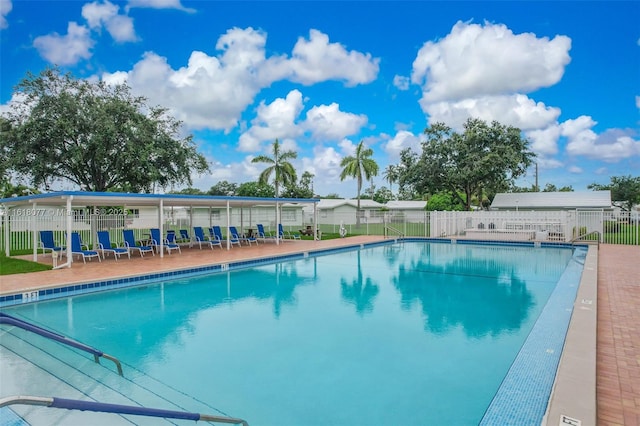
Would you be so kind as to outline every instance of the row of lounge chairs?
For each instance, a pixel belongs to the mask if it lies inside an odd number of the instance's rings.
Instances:
[[[162,238],[158,228],[150,229],[149,239],[140,241],[136,240],[133,230],[123,230],[123,243],[120,247],[111,243],[109,231],[97,231],[97,238],[98,243],[96,250],[91,250],[87,245],[83,243],[78,232],[71,232],[71,254],[82,257],[84,263],[89,259],[98,258],[99,261],[111,253],[117,261],[123,254],[130,258],[132,252],[138,252],[142,258],[149,253],[155,256],[155,252],[159,252],[161,246],[169,254],[176,250],[181,253],[181,245],[187,244],[191,247],[196,243],[201,250],[203,245],[208,246],[212,249],[216,246],[223,250],[224,239],[220,225],[207,228],[209,233],[205,234],[203,227],[194,227],[194,238],[192,239],[186,229],[180,229],[178,233],[168,230],[166,238]],[[274,235],[266,233],[262,224],[257,224],[257,232],[251,235],[240,234],[235,226],[229,226],[228,240],[231,247],[235,245],[240,246],[244,243],[248,245],[257,244],[259,240],[264,242],[288,239],[300,239],[299,235],[285,232],[280,223],[278,227],[278,234]],[[48,251],[66,255],[66,247],[55,244],[53,231],[40,231],[40,238],[39,247],[44,253]]]

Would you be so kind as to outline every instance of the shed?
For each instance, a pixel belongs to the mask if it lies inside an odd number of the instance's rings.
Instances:
[[[588,209],[597,209],[610,210],[613,208],[611,198],[611,192],[607,190],[603,191],[587,191],[565,192],[535,192],[513,193],[497,193],[491,205],[491,210],[553,210],[558,211],[565,210]]]

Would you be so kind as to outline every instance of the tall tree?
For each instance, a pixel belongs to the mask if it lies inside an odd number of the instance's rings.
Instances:
[[[379,168],[378,164],[372,159],[373,151],[371,148],[365,148],[363,141],[360,141],[356,148],[355,155],[344,157],[341,162],[341,167],[343,167],[340,177],[341,181],[349,177],[357,179],[357,206],[356,225],[360,225],[360,199],[363,181],[364,180],[369,181],[372,177],[377,176]]]
[[[311,198],[314,196],[313,191],[313,181],[314,175],[308,171],[305,171],[300,178],[299,182],[297,184],[295,183],[286,186],[283,192],[282,197],[287,198]]]
[[[164,187],[192,183],[191,174],[209,171],[207,160],[197,151],[191,135],[180,138],[181,123],[169,115],[165,108],[148,106],[145,97],[133,97],[127,84],[109,85],[102,81],[95,82],[75,78],[69,73],[63,75],[58,68],[47,68],[38,75],[30,73],[18,84],[9,111],[5,116],[10,124],[10,130],[1,134],[0,149],[11,157],[11,169],[29,178],[34,185],[48,187],[53,180],[68,180],[83,190],[94,191],[120,190],[135,192],[150,192],[157,186]]]
[[[422,143],[422,153],[407,172],[407,176],[404,180],[412,185],[421,193],[435,193],[447,191],[459,198],[468,211],[471,207],[472,196],[482,190],[492,192],[503,191],[509,188],[518,177],[523,176],[536,155],[528,149],[529,142],[521,136],[520,129],[510,126],[506,126],[494,121],[489,125],[482,120],[470,118],[464,125],[464,131],[461,135],[442,123],[437,123],[425,130],[427,140]]]
[[[212,186],[207,193],[208,195],[221,196],[235,196],[238,188],[238,186],[236,183],[231,183],[225,180],[223,180]]]
[[[259,175],[259,183],[267,184],[272,174],[274,174],[275,197],[279,197],[279,189],[281,185],[283,186],[295,184],[297,178],[295,168],[288,160],[297,158],[297,153],[291,150],[282,152],[277,138],[272,145],[272,157],[261,155],[253,158],[252,163],[266,163],[270,165]]]
[[[246,182],[239,185],[237,189],[236,196],[256,197],[267,198],[271,198],[275,196],[275,188],[268,183],[258,182]]]
[[[388,183],[389,183],[391,192],[393,192],[392,189],[392,185],[398,181],[400,166],[392,165],[391,164],[386,167],[384,171],[383,176]]]
[[[610,190],[611,192],[612,202],[627,211],[631,211],[631,210],[635,204],[640,204],[640,176],[634,177],[628,175],[626,176],[612,176],[610,179],[610,183],[605,185],[596,183],[589,184],[587,189],[598,190]]]

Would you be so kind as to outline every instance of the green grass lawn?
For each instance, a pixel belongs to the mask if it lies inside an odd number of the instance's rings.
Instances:
[[[41,271],[48,270],[52,269],[52,266],[30,261],[8,257],[0,254],[0,275],[6,275]]]

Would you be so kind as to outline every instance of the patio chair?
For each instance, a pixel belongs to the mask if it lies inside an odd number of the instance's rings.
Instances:
[[[256,224],[257,230],[256,239],[260,239],[264,242],[268,241],[272,241],[275,242],[275,236],[269,234],[269,235],[266,234],[264,228],[263,224]]]
[[[110,236],[109,231],[98,231],[97,233],[99,250],[102,254],[102,258],[106,258],[106,253],[113,253],[116,262],[121,255],[126,254],[130,260],[130,253],[127,248],[117,247],[113,247],[110,240]]]
[[[278,234],[280,239],[290,239],[292,240],[297,239],[301,239],[300,235],[298,234],[292,234],[291,232],[287,231],[285,232],[283,228],[282,224],[278,224]]]
[[[88,250],[88,246],[82,244],[80,234],[76,232],[72,232],[71,236],[72,256],[75,255],[82,256],[83,261],[85,264],[88,257],[90,260],[96,256],[101,263],[100,256],[98,252],[93,250]]]
[[[231,236],[236,239],[240,242],[244,241],[248,244],[246,245],[251,245],[254,241],[257,245],[258,244],[257,240],[255,236],[249,237],[248,236],[239,234],[236,227],[234,226],[230,226],[229,229]]]
[[[151,238],[151,245],[155,248],[158,253],[160,249],[160,243],[162,242],[163,247],[164,247],[170,255],[172,250],[178,250],[181,254],[181,250],[179,245],[175,243],[175,233],[173,233],[173,237],[174,237],[173,241],[170,241],[166,238],[162,239],[160,235],[160,230],[157,228],[150,228]]]
[[[220,226],[213,226],[214,235],[221,241],[223,241],[222,233],[221,228]],[[239,239],[229,238],[229,240],[228,240],[232,247],[235,244],[240,245],[240,241]]]
[[[140,253],[141,257],[144,257],[144,253],[152,253],[153,257],[155,254],[152,246],[145,245],[137,245],[135,237],[133,230],[123,230],[124,245],[127,249],[131,251],[136,250]]]
[[[215,246],[219,246],[222,250],[222,244],[221,240],[215,239],[211,239],[205,236],[202,227],[194,227],[194,233],[196,241],[199,245],[200,249],[202,248],[202,243],[208,244],[212,250]]]
[[[54,236],[53,231],[40,231],[40,240],[38,244],[38,248],[42,250],[46,255],[46,251],[57,252],[64,254],[63,247],[61,246],[57,246],[54,240]]]
[[[177,237],[176,242],[179,244],[188,244],[190,248],[191,246],[192,248],[192,241],[187,229],[180,229],[179,232],[179,237]]]

